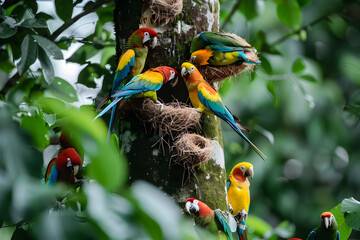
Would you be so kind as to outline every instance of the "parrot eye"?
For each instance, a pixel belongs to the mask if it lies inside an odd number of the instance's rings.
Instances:
[[[149,33],[148,32],[144,32],[144,36],[149,37]]]
[[[198,200],[194,200],[193,203],[197,204],[198,202]]]
[[[192,60],[195,60],[196,59],[196,55],[195,54],[192,58]]]
[[[193,71],[195,69],[192,65],[192,67],[190,67],[189,71]]]
[[[245,171],[245,167],[243,166],[242,166],[239,168],[243,171]]]

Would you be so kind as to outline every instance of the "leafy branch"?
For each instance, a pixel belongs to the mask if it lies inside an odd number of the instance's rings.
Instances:
[[[73,24],[81,18],[95,11],[100,7],[105,4],[112,2],[112,0],[101,0],[96,2],[88,8],[81,13],[72,18],[68,21],[63,24],[51,35],[50,34],[49,40],[53,41],[63,32]],[[7,82],[3,88],[0,92],[0,94],[5,95],[16,82],[23,76],[18,73],[20,72],[16,72]]]
[[[228,24],[235,13],[236,11],[239,7],[241,3],[241,0],[237,0],[237,1],[234,5],[230,13],[220,28],[220,31],[223,31],[226,25]]]

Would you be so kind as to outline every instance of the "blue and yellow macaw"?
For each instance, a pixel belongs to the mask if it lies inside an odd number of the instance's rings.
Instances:
[[[181,76],[183,77],[188,90],[190,99],[192,104],[194,108],[198,109],[198,111],[218,116],[230,125],[234,130],[238,134],[247,142],[262,159],[266,158],[266,156],[245,136],[236,122],[233,116],[223,103],[221,98],[216,89],[212,87],[209,83],[205,81],[203,77],[195,66],[190,63],[186,62],[182,64]]]
[[[201,65],[199,66],[205,65],[220,66],[229,65],[234,63],[239,64],[243,63],[243,62],[251,64],[259,64],[262,62],[259,60],[254,60],[246,57],[244,48],[240,47],[234,47],[218,45],[210,45],[202,49],[196,51],[191,54],[190,62],[196,65]]]
[[[208,230],[219,237],[219,239],[229,240],[238,239],[236,236],[234,239],[232,232],[236,232],[236,223],[232,216],[226,212],[222,211],[218,209],[214,210],[210,209],[207,205],[199,200],[193,198],[189,198],[186,202],[185,207],[186,211],[193,217],[195,224]]]
[[[234,34],[213,32],[202,32],[195,37],[192,42],[190,50],[191,55],[190,62],[196,65],[209,65],[218,66],[229,65],[235,63],[240,64],[244,62],[252,64],[258,64],[262,62],[259,60],[253,60],[248,58],[245,54],[245,52],[253,51],[253,48],[243,40]]]
[[[253,178],[254,174],[253,165],[247,162],[242,162],[234,166],[229,175],[229,178],[227,182],[228,199],[230,211],[231,211],[238,223],[238,228],[237,230],[239,234],[241,240],[246,240],[247,238],[245,223],[246,219],[248,215],[250,203],[250,183],[247,177]]]
[[[94,120],[101,116],[105,113],[120,101],[126,99],[136,97],[143,97],[141,98],[147,97],[151,98],[153,101],[158,103],[156,91],[157,91],[165,84],[169,81],[176,79],[178,74],[176,70],[170,67],[164,66],[159,67],[150,69],[145,72],[134,77],[120,90],[114,93],[111,97],[115,98],[107,107],[96,116]]]
[[[135,76],[141,73],[144,67],[148,52],[148,46],[156,39],[157,33],[153,30],[149,28],[140,28],[131,35],[128,40],[128,50],[120,57],[114,78],[112,88],[108,94],[98,105],[97,109],[101,108],[110,98],[111,95],[118,91],[130,80]],[[116,105],[113,105],[111,116],[109,124],[108,137],[109,138],[111,131],[116,112]]]
[[[70,185],[77,183],[76,175],[79,173],[81,166],[82,162],[81,158],[74,148],[67,148],[59,153],[57,157],[51,160],[48,165],[45,176],[45,183],[49,185],[53,185],[60,182]]]
[[[321,224],[316,228],[312,231],[310,233],[306,239],[307,240],[340,240],[340,234],[338,230],[337,231],[338,225],[334,216],[331,212],[325,212],[321,214]]]

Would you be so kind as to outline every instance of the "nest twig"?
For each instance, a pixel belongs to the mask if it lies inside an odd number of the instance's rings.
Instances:
[[[178,139],[174,142],[173,149],[176,153],[176,158],[174,161],[174,163],[182,165],[186,168],[193,168],[201,163],[207,162],[210,158],[212,154],[213,147],[212,146],[211,140],[199,135],[192,133],[185,133],[178,137]]]
[[[166,24],[171,20],[177,15],[181,13],[183,8],[183,0],[150,0],[150,6],[149,8],[151,12],[155,15],[155,21],[159,20],[164,22],[165,20]]]

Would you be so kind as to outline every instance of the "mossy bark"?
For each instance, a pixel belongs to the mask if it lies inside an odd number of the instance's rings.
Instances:
[[[134,116],[130,116],[125,120],[121,120],[119,132],[120,146],[128,159],[130,167],[130,182],[140,179],[145,180],[154,184],[163,190],[182,206],[188,197],[198,198],[214,209],[218,208],[226,210],[227,206],[226,193],[226,175],[220,121],[216,117],[203,114],[201,123],[202,129],[200,134],[212,140],[214,150],[210,160],[192,169],[186,169],[181,165],[173,164],[170,146],[159,144],[159,138],[149,125],[143,123]],[[115,29],[118,47],[117,58],[121,53],[122,44],[131,33],[139,27],[149,27],[154,29],[158,32],[159,44],[155,49],[150,49],[144,71],[152,67],[163,65],[172,66],[180,72],[180,65],[190,57],[189,51],[192,38],[197,34],[203,31],[218,31],[218,24],[219,4],[217,0],[213,1],[199,1],[183,0],[183,11],[168,23],[154,21],[156,16],[148,17],[148,1],[134,0],[117,0],[114,14],[120,15],[115,18]],[[165,85],[158,93],[158,97],[165,102],[176,100],[190,104],[186,87],[181,78],[176,86]],[[131,4],[137,9],[127,9]],[[172,139],[168,138],[166,142],[172,144]]]

